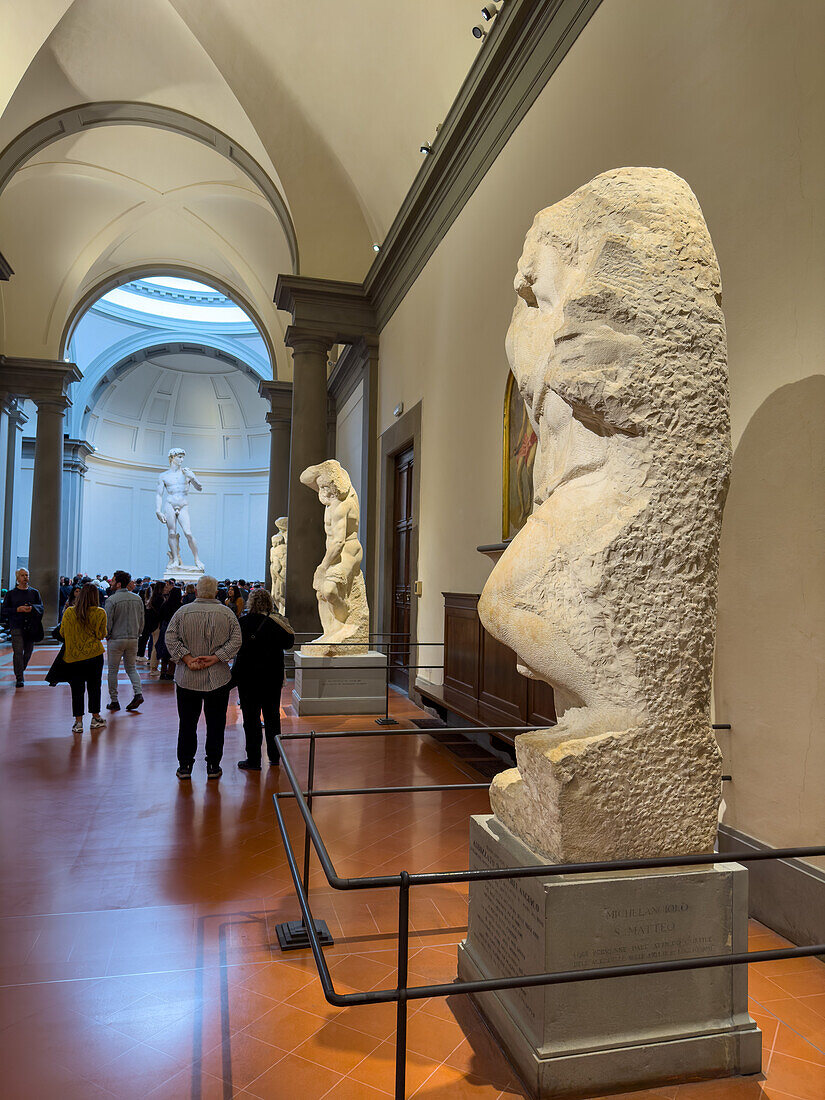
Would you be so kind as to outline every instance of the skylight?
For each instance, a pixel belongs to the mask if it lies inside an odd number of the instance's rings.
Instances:
[[[191,280],[169,277],[151,277],[141,281],[155,287],[168,289],[169,297],[156,293],[148,294],[132,284],[114,289],[103,296],[102,301],[137,312],[158,317],[208,324],[220,324],[247,325],[253,332],[254,324],[245,312],[213,288]],[[208,305],[202,302],[186,300],[187,291],[195,297],[206,294],[211,300]]]

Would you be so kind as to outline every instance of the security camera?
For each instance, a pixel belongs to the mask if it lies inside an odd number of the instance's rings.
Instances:
[[[487,29],[481,24],[476,24],[472,29],[472,33],[475,38],[480,40],[484,38],[488,33]]]

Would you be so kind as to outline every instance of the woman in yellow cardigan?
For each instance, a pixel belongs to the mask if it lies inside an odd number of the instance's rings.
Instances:
[[[89,710],[93,713],[89,729],[96,730],[107,724],[100,714],[101,686],[103,663],[103,648],[102,641],[107,631],[107,617],[104,609],[99,606],[99,595],[97,587],[91,583],[87,583],[78,591],[74,605],[66,607],[61,622],[60,631],[65,643],[64,660],[71,689],[73,714],[75,719],[72,729],[73,734],[83,734],[84,690],[88,692]]]

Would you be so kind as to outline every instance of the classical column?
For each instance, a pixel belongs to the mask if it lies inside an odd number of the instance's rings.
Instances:
[[[94,448],[86,440],[64,438],[62,525],[60,570],[71,577],[81,569],[83,506],[85,476],[88,470],[85,459],[94,452]]]
[[[20,466],[22,439],[22,429],[28,418],[17,403],[12,400],[9,404],[7,415],[8,431],[6,442],[5,478],[4,495],[4,517],[2,547],[2,558],[0,562],[0,571],[3,587],[8,588],[12,586],[16,567],[14,535],[15,517],[15,479]]]
[[[328,337],[289,325],[284,342],[293,350],[293,380],[288,509],[289,523],[286,580],[286,612],[296,633],[320,630],[316,598],[312,583],[315,570],[323,557],[325,549],[322,506],[317,495],[299,482],[303,469],[326,460],[327,456],[327,354],[332,342]]]
[[[289,484],[290,433],[292,414],[292,383],[281,381],[261,381],[258,392],[270,402],[271,411],[265,415],[271,432],[269,479],[264,577],[269,578],[269,552],[271,536],[276,533],[275,520],[288,514]]]
[[[71,403],[67,396],[51,396],[47,398],[37,397],[37,421],[33,478],[31,522],[29,549],[29,569],[32,585],[39,590],[44,604],[44,626],[47,631],[56,624],[59,604],[59,580],[63,454],[64,411]]]

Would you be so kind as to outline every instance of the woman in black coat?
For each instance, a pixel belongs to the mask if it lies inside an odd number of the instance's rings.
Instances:
[[[257,771],[261,770],[262,748],[261,715],[263,719],[269,762],[272,767],[279,764],[279,755],[274,739],[280,732],[280,697],[284,679],[284,651],[293,647],[294,634],[287,620],[273,614],[273,604],[269,593],[263,589],[255,589],[250,596],[246,613],[240,619],[242,643],[233,667],[233,683],[238,687],[246,744],[246,758],[238,763],[239,769]]]
[[[176,611],[181,607],[183,594],[180,588],[173,585],[167,594],[159,611],[159,634],[157,644],[157,649],[162,661],[160,680],[174,680],[174,665],[165,643],[165,637],[169,622]]]

